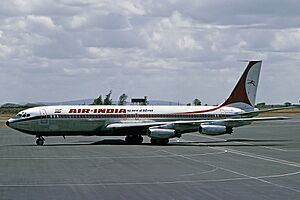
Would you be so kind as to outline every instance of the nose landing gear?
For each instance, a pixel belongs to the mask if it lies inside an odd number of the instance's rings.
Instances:
[[[45,139],[41,136],[37,136],[36,144],[39,146],[42,146],[44,143]]]

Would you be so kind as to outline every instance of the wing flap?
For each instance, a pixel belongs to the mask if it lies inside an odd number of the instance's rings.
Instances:
[[[286,117],[255,117],[253,118],[244,118],[232,119],[228,119],[224,120],[224,125],[232,127],[237,127],[245,125],[248,125],[252,123],[253,122],[265,121],[282,120],[286,120],[290,118]]]
[[[124,123],[120,122],[109,124],[105,127],[109,129],[115,128],[113,129],[131,128],[148,127],[157,126],[168,125],[172,124],[173,125],[194,125],[192,126],[203,124],[201,123],[210,124],[217,124],[229,126],[234,127],[236,127],[252,123],[252,122],[261,121],[282,120],[290,119],[287,117],[258,117],[256,118],[232,118],[228,119],[210,120],[200,120],[180,121],[175,121],[155,122],[130,122],[128,123],[124,122]]]

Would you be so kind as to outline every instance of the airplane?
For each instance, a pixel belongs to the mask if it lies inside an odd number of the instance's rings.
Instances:
[[[213,136],[233,133],[233,128],[251,124],[252,122],[270,120],[284,120],[288,117],[256,117],[260,112],[267,112],[275,109],[261,110],[255,109],[255,102],[262,61],[249,61],[246,68],[235,87],[229,96],[224,102],[217,106],[132,106],[98,105],[42,106],[27,109],[20,112],[15,116],[9,119],[5,124],[9,127],[27,134],[35,135],[37,137],[36,144],[43,145],[45,140],[44,137],[49,136],[75,136],[79,135],[88,136],[125,136],[126,143],[131,144],[142,144],[144,135],[150,137],[151,144],[162,145],[168,144],[170,138],[180,138],[182,134],[192,132],[198,132],[201,134]]]

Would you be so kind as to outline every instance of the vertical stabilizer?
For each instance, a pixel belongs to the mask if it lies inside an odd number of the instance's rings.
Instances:
[[[248,65],[237,84],[236,85],[229,97],[225,102],[220,105],[223,106],[227,106],[239,108],[245,110],[253,110],[255,106],[256,94],[259,80],[259,76],[261,68],[262,61],[249,61]]]

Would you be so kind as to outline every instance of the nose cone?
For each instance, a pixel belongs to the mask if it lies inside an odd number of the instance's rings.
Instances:
[[[6,126],[9,126],[9,121],[6,121]]]

